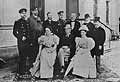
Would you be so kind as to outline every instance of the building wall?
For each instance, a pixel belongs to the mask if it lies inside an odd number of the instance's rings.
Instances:
[[[104,23],[106,23],[106,0],[98,0],[98,15],[96,16],[99,16],[101,21]]]
[[[20,8],[27,8],[28,10],[28,16],[29,14],[29,7],[30,9],[29,4],[30,6],[29,0],[0,0],[0,25],[3,25],[4,27],[0,27],[0,47],[11,46],[18,44],[17,43],[17,39],[13,36],[13,32],[12,28],[14,27],[8,27],[9,26],[13,25],[15,20],[17,20],[19,17],[19,13],[18,12]],[[8,25],[7,26],[6,28],[4,25]]]
[[[119,23],[120,11],[119,12],[120,8],[120,1],[118,0],[110,0],[110,24],[111,28],[117,32],[119,31],[119,27],[118,29],[119,25],[118,27]]]
[[[19,0],[0,0],[0,18],[1,16],[0,20],[0,24],[5,25],[13,25],[14,21],[18,19],[19,17],[18,10],[21,8],[27,8],[29,12],[29,7],[30,9],[29,4],[30,6],[29,0],[21,0],[23,1]]]
[[[46,17],[46,13],[48,12],[52,12],[54,20],[57,20],[58,18],[57,12],[61,10],[63,10],[65,14],[65,18],[66,16],[66,0],[45,0],[45,19]]]
[[[93,9],[94,1],[92,0],[79,0],[79,9],[80,17],[83,18],[84,16],[84,14],[89,13],[87,14],[91,14],[90,15],[93,19]]]
[[[29,12],[30,6],[30,0],[21,0],[23,1],[19,0],[0,0],[0,25],[13,25],[15,20],[17,20],[19,17],[18,9],[19,11],[19,9],[24,7],[28,9]],[[110,0],[110,5],[109,16],[110,26],[109,24],[110,28],[111,28],[118,32],[118,25],[119,21],[118,20],[120,16],[120,10],[119,12],[120,6],[120,0]],[[51,0],[45,0],[45,16],[48,11],[52,12],[54,19],[57,20],[58,18],[57,12],[61,10],[65,11],[65,17],[66,15],[66,0],[52,0],[52,3]],[[94,6],[94,0],[79,0],[79,11],[81,15],[81,18],[83,18],[85,13],[89,13],[93,18]],[[4,30],[5,31],[1,31],[0,34],[1,35],[0,42],[1,43],[0,46],[13,45],[17,44],[16,43],[16,38],[13,36],[12,31],[13,30],[8,31]],[[106,24],[106,0],[98,0],[98,16],[102,17],[101,18],[101,21]],[[108,41],[109,39],[109,35],[110,33],[108,29],[104,28],[106,31],[106,35]],[[6,38],[5,36],[6,33]]]

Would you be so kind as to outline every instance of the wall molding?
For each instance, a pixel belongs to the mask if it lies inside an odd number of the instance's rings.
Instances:
[[[15,25],[0,25],[0,30],[13,30],[13,26]]]
[[[0,27],[13,27],[13,25],[1,25],[0,23]]]

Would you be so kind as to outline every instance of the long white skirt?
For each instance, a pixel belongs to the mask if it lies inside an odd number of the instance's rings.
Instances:
[[[52,78],[53,76],[53,69],[54,71],[53,66],[55,62],[56,56],[56,50],[52,52],[49,53],[47,49],[49,48],[44,48],[43,50],[42,48],[40,59],[39,61],[36,61],[33,67],[33,68],[30,69],[31,74],[37,77],[44,78]]]
[[[82,55],[78,52],[73,58],[71,62],[73,62],[73,74],[87,78],[96,78],[96,66],[95,62],[90,53],[91,52],[83,54]]]

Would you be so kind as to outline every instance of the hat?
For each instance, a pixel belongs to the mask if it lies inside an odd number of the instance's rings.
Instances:
[[[25,8],[21,8],[19,11],[19,13],[26,12],[27,12],[27,9]]]
[[[56,14],[60,14],[65,12],[64,11],[60,11]]]
[[[86,30],[84,31],[89,31],[88,27],[86,25],[82,25],[79,30],[79,31]]]

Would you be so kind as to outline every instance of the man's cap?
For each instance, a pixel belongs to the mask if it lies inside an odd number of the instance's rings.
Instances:
[[[84,17],[85,19],[90,17],[90,15],[89,14],[85,14]]]
[[[58,14],[64,13],[64,11],[60,11],[56,14],[60,15]]]
[[[21,8],[19,11],[19,13],[26,12],[27,12],[27,9],[25,8]]]

